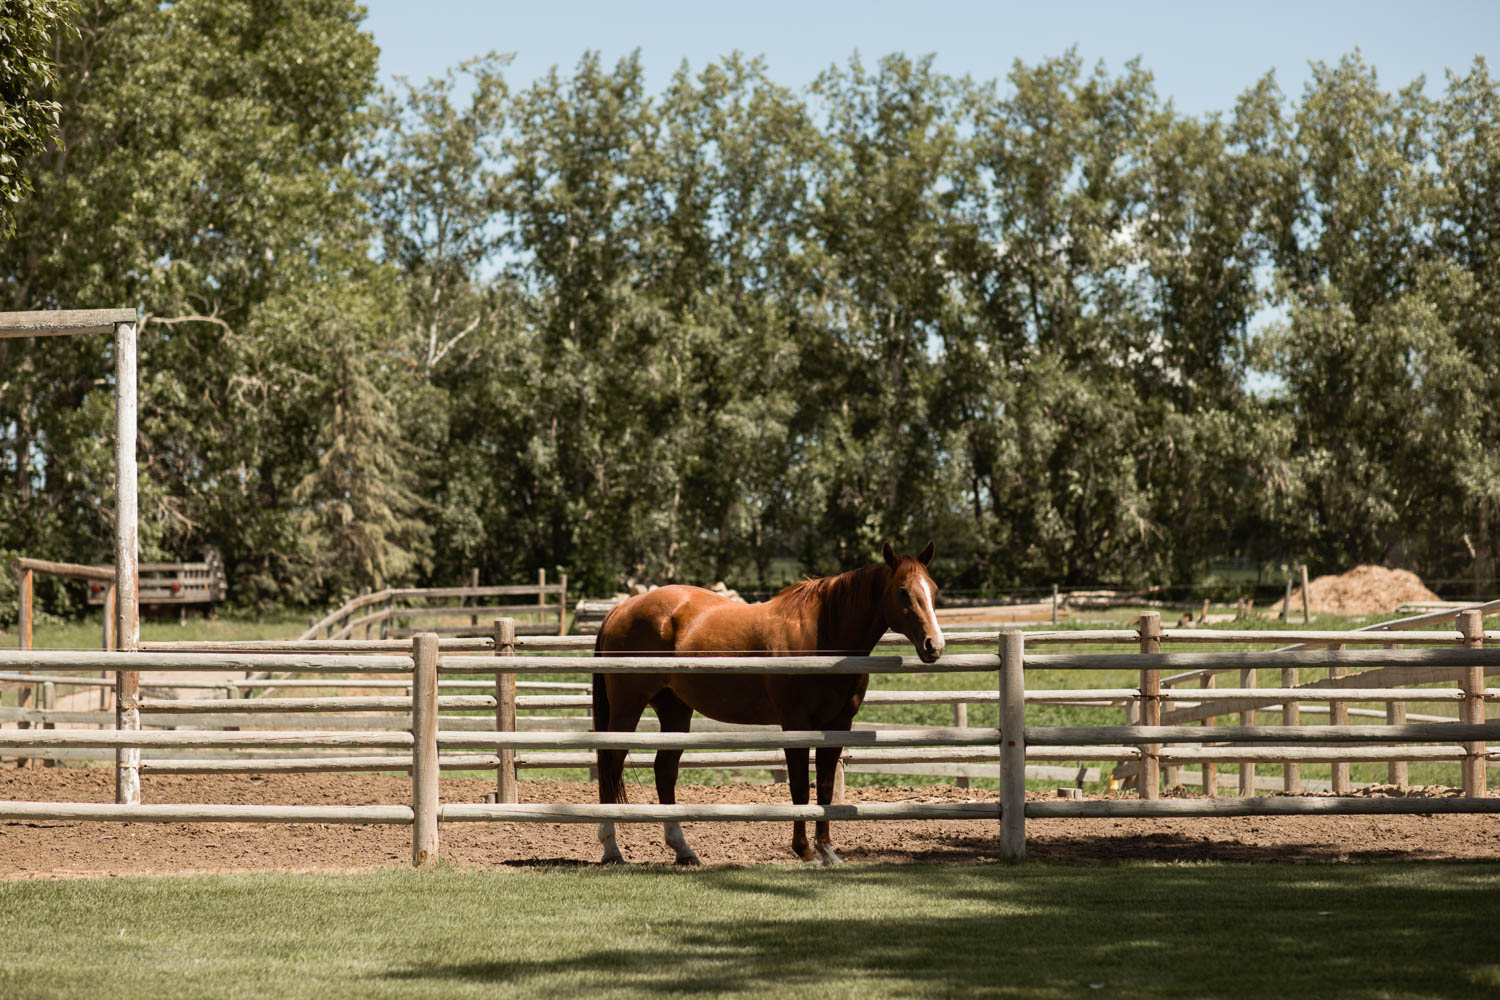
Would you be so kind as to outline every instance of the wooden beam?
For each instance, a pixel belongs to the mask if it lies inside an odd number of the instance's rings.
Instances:
[[[584,823],[771,821],[837,821],[949,819],[999,820],[1002,806],[997,802],[967,803],[871,803],[836,805],[706,804],[651,805],[641,804],[445,804],[441,816],[443,822],[474,821]]]
[[[412,809],[404,806],[299,806],[273,805],[181,804],[122,805],[118,804],[0,801],[0,821],[63,821],[76,820],[130,822],[237,822],[376,823],[410,825],[413,821]]]
[[[1027,802],[1027,818],[1133,818],[1207,816],[1246,816],[1430,814],[1500,813],[1500,799],[1418,798],[1371,797],[1367,798],[1266,796],[1249,798],[1168,799],[1146,800],[1135,799]]]
[[[29,570],[54,575],[72,578],[94,580],[113,583],[117,577],[112,566],[97,566],[51,561],[22,557],[14,560],[14,566],[19,570]]]
[[[135,324],[138,318],[134,309],[99,309],[95,310],[58,310],[15,312],[0,312],[0,339],[54,336],[113,334],[118,324]]]

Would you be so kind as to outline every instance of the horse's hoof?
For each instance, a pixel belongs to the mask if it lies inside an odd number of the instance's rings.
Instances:
[[[818,850],[821,862],[824,866],[831,867],[842,865],[843,862],[839,855],[830,847],[820,845]]]
[[[697,866],[701,865],[701,861],[694,852],[689,851],[685,854],[679,854],[675,860],[675,864],[682,866]]]
[[[599,862],[600,866],[624,865],[626,863],[622,854],[616,850],[612,852],[606,852],[601,858]]]

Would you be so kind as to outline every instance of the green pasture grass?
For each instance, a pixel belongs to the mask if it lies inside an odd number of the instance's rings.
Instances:
[[[191,612],[180,623],[175,614],[163,617],[147,616],[141,620],[141,640],[146,641],[212,641],[294,639],[307,628],[307,616],[288,612],[264,616],[216,614],[207,618],[196,612]],[[37,621],[33,634],[33,647],[39,649],[73,649],[92,650],[100,648],[102,625],[99,611],[95,609],[86,619],[79,621]]]
[[[1493,996],[1500,987],[1500,959],[1492,929],[1500,919],[1500,866],[1477,863],[1349,865],[1134,864],[1088,868],[1051,863],[849,867],[832,870],[772,866],[681,871],[661,867],[541,869],[502,872],[385,870],[367,874],[209,876],[0,883],[0,995],[18,1000],[107,996],[115,1000],[194,998],[636,997],[674,995],[753,997],[882,998],[985,996],[1039,998],[1301,997],[1438,998]]]

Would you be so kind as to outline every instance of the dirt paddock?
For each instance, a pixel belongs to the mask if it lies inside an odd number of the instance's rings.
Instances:
[[[1342,861],[1463,859],[1500,861],[1500,816],[1492,815],[1317,816],[1131,820],[1029,820],[1028,856],[1080,864],[1138,861]],[[0,822],[0,879],[264,871],[359,871],[410,863],[409,826],[323,824]],[[146,776],[142,794],[145,802],[338,805],[407,803],[411,792],[408,779],[386,775]],[[593,826],[586,824],[449,823],[441,826],[441,857],[455,866],[479,869],[591,864],[599,857]],[[994,821],[844,822],[834,826],[835,846],[853,864],[922,861],[972,865],[998,857],[999,827]],[[706,864],[793,864],[788,823],[686,823],[688,839]],[[109,769],[44,768],[0,771],[0,800],[112,802],[114,777]],[[784,786],[736,784],[724,786],[681,786],[679,802],[788,802]],[[959,801],[993,797],[995,792],[934,787],[848,789],[848,801]],[[621,825],[620,845],[631,862],[671,863],[657,824]],[[522,801],[592,802],[595,787],[581,782],[522,781]],[[478,802],[491,785],[483,780],[443,779],[443,802]],[[655,801],[649,786],[631,786],[632,802]]]

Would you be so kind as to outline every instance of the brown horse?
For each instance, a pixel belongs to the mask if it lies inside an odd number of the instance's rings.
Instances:
[[[883,561],[833,577],[806,580],[785,589],[763,604],[746,605],[697,587],[667,586],[626,600],[609,612],[596,639],[596,656],[670,654],[769,655],[824,654],[868,655],[888,627],[910,638],[921,661],[931,663],[941,655],[945,643],[933,610],[937,590],[927,569],[935,548],[930,541],[918,557],[898,556],[886,542]],[[694,710],[724,723],[780,725],[783,730],[849,730],[865,695],[869,674],[753,675],[595,673],[593,679],[594,730],[633,732],[647,705],[654,707],[663,732],[688,732]],[[598,756],[600,803],[624,803],[624,751],[600,750]],[[792,851],[803,860],[839,864],[826,821],[816,822],[816,855],[809,846],[803,821],[794,823]],[[659,802],[672,805],[682,750],[659,750],[653,763]],[[809,802],[808,749],[785,749],[790,790],[795,805]],[[841,748],[829,747],[816,752],[817,802],[830,804]],[[664,837],[680,865],[699,863],[676,822],[667,822]],[[602,863],[623,862],[612,823],[601,823]]]

